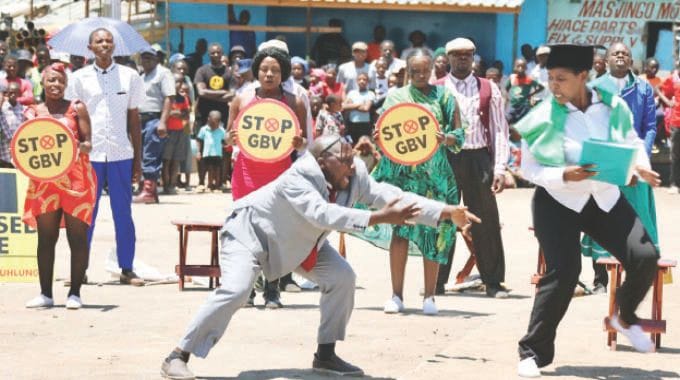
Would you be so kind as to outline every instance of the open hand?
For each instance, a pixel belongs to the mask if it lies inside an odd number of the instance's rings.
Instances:
[[[638,166],[636,169],[638,175],[652,187],[658,187],[661,183],[660,177],[658,173],[648,168]]]
[[[565,182],[570,181],[578,182],[595,176],[599,172],[591,170],[596,166],[593,164],[589,164],[581,166],[576,165],[572,166],[567,166],[564,170],[563,175],[563,179]]]

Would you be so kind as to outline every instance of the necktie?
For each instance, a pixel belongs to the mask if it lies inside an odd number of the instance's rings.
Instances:
[[[312,270],[316,264],[318,257],[318,251],[317,247],[318,241],[317,241],[311,251],[307,258],[303,261],[301,265],[304,270],[308,272]],[[336,199],[337,192],[329,187],[329,200],[331,203],[335,203]]]

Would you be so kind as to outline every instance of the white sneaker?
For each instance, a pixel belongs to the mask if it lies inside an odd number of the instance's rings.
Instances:
[[[75,310],[80,309],[82,306],[82,302],[79,296],[72,295],[70,296],[69,296],[66,302],[66,309]]]
[[[654,344],[649,337],[649,336],[644,333],[642,329],[639,325],[630,325],[628,329],[623,328],[619,321],[617,316],[612,316],[610,319],[610,324],[620,333],[627,337],[636,351],[643,353],[653,352],[654,348]]]
[[[434,298],[432,295],[431,297],[425,298],[423,302],[423,313],[426,315],[436,315],[438,314],[438,310],[435,304]]]
[[[541,373],[533,356],[522,360],[518,364],[518,374],[520,377],[535,378],[541,377]]]
[[[26,302],[25,307],[28,308],[34,308],[51,307],[55,304],[54,303],[53,299],[40,294],[40,295]]]
[[[680,188],[676,187],[678,186],[672,185],[674,186],[670,186],[668,190],[667,190],[669,194],[676,194],[680,193]]]
[[[398,313],[403,312],[404,308],[403,302],[402,301],[398,296],[394,295],[391,299],[387,301],[384,307],[384,312],[388,314],[394,314]]]

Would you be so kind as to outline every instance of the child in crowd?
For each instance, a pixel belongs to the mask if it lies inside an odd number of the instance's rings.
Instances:
[[[15,82],[7,83],[4,79],[0,79],[0,168],[12,168],[10,152],[10,142],[19,126],[24,122],[24,111],[25,107],[18,101],[21,96],[21,89],[19,83]]]
[[[226,143],[226,131],[221,125],[221,112],[214,110],[209,113],[207,122],[208,124],[202,127],[197,135],[197,139],[199,147],[199,152],[196,157],[203,162],[206,168],[208,175],[208,188],[213,191],[219,189],[220,171],[222,163],[223,148]]]
[[[191,191],[191,173],[193,168],[194,156],[192,149],[191,128],[191,121],[185,123],[183,128],[186,154],[179,164],[179,170],[181,174],[184,174],[185,181],[181,181],[178,174],[177,181],[179,185],[184,187],[187,191]],[[185,80],[181,85],[180,92],[183,96],[188,97],[189,105],[188,113],[189,121],[191,112],[193,106],[192,95],[193,88],[190,84],[186,83],[186,75]]]
[[[317,68],[311,70],[310,79],[309,91],[311,96],[315,96],[320,97],[323,101],[325,91],[326,83],[325,81],[326,73],[323,69]]]
[[[316,133],[316,124],[317,118],[320,112],[323,108],[324,107],[324,103],[321,97],[317,96],[311,96],[310,99],[310,105],[312,116],[312,124],[313,122],[312,128],[315,133],[315,137],[317,136]]]
[[[324,91],[323,96],[326,97],[331,94],[338,96],[341,100],[344,98],[345,90],[344,84],[336,81],[337,75],[337,66],[333,64],[331,64],[324,66],[326,67],[325,72],[326,73],[325,80],[326,86],[324,87]]]
[[[190,107],[188,94],[182,91],[182,85],[185,84],[183,75],[178,73],[174,74],[176,94],[172,99],[170,113],[167,122],[167,128],[168,132],[163,149],[163,155],[162,180],[165,194],[176,194],[176,180],[180,161],[186,160],[186,137],[184,129],[189,122],[189,111]]]
[[[326,108],[320,110],[316,120],[316,136],[320,136],[326,134],[337,134],[343,136],[345,135],[345,130],[344,119],[342,113],[342,109],[343,107],[341,98],[332,94],[327,96],[325,100]]]
[[[506,116],[509,123],[513,124],[520,120],[525,115],[529,112],[532,106],[532,97],[545,88],[540,83],[526,74],[527,62],[523,58],[519,58],[514,63],[513,72],[505,86],[509,99],[510,107]]]
[[[297,56],[291,57],[291,74],[295,82],[300,85],[305,89],[309,89],[309,83],[305,77],[307,70],[307,62],[302,58]]]
[[[364,135],[360,137],[357,143],[353,148],[355,157],[359,158],[364,162],[369,173],[373,170],[379,161],[381,157],[375,146],[372,142],[369,136]]]
[[[386,95],[389,87],[388,78],[386,75],[388,65],[385,59],[382,57],[378,59],[375,65],[375,94],[378,99],[383,99]]]
[[[370,137],[373,127],[371,123],[371,116],[370,111],[374,101],[376,100],[376,96],[372,91],[368,90],[368,86],[369,78],[367,73],[359,73],[356,78],[358,89],[349,92],[343,106],[343,111],[349,111],[349,122],[347,126],[347,130],[351,138],[353,143],[358,142],[360,137],[365,135]]]

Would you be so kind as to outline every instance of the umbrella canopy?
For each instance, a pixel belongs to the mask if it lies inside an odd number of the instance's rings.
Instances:
[[[75,55],[83,56],[87,58],[93,58],[94,54],[88,49],[89,37],[92,32],[99,28],[105,28],[112,33],[115,46],[113,56],[130,56],[150,46],[134,28],[124,21],[102,17],[90,17],[68,25],[51,37],[48,43],[53,49]]]

